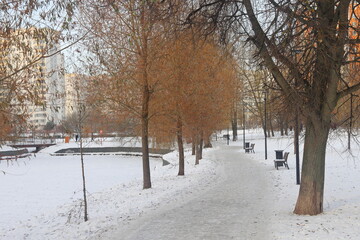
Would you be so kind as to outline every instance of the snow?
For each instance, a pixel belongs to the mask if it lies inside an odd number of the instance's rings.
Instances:
[[[142,190],[142,172],[141,157],[135,157],[112,155],[85,155],[85,172],[87,180],[89,214],[90,222],[83,222],[83,212],[81,208],[81,172],[79,156],[50,156],[56,151],[63,148],[74,147],[77,143],[63,143],[45,149],[32,158],[19,160],[9,166],[2,162],[0,166],[6,173],[1,180],[0,212],[2,216],[0,220],[0,239],[87,239],[122,224],[127,224],[148,210],[153,209],[160,205],[176,201],[176,196],[181,199],[191,195],[193,191],[200,191],[217,178],[216,171],[216,164],[212,162],[205,162],[198,166],[194,165],[195,160],[190,152],[186,151],[186,177],[177,177],[177,152],[170,153],[163,157],[172,164],[162,167],[162,159],[151,159],[152,189]],[[113,146],[113,143],[101,142],[102,146]]]
[[[15,151],[16,149],[9,146],[3,145],[4,146],[0,146],[0,151]]]
[[[359,189],[360,175],[360,147],[352,138],[352,151],[347,151],[347,140],[345,135],[334,132],[330,135],[326,155],[326,170],[324,200],[324,213],[316,216],[300,216],[292,213],[296,203],[299,187],[296,183],[295,156],[293,153],[293,138],[285,137],[268,138],[268,160],[265,160],[265,149],[264,138],[260,139],[261,132],[255,131],[247,134],[251,136],[245,140],[256,144],[255,147],[256,154],[249,156],[255,161],[259,162],[265,167],[268,172],[268,179],[273,183],[273,190],[276,194],[276,201],[271,207],[273,212],[270,220],[269,218],[272,236],[268,239],[359,239],[360,233],[360,193]],[[281,149],[290,152],[288,160],[290,171],[281,166],[278,171],[274,167],[273,161],[276,149]],[[302,156],[303,141],[302,137],[300,147],[300,160]],[[239,138],[242,138],[241,133]]]
[[[177,152],[168,153],[164,158],[172,164],[163,167],[160,159],[151,160],[152,189],[142,190],[142,176],[141,157],[112,155],[85,155],[85,171],[87,179],[90,221],[84,223],[80,205],[81,193],[81,173],[79,156],[51,156],[56,150],[78,146],[73,142],[68,144],[60,143],[44,150],[29,159],[23,159],[9,166],[2,160],[0,169],[8,173],[1,176],[0,194],[0,239],[107,239],[101,237],[113,232],[121,226],[125,228],[155,210],[182,204],[190,199],[200,195],[227,177],[222,165],[213,155],[225,147],[226,141],[219,138],[213,149],[206,149],[199,165],[194,165],[195,160],[189,151],[186,151],[186,175],[181,177],[177,176],[178,167],[177,160]],[[299,188],[296,184],[295,171],[295,156],[293,152],[293,139],[289,137],[280,137],[268,138],[268,159],[265,160],[264,139],[261,131],[247,130],[246,140],[255,144],[255,154],[242,154],[244,160],[249,159],[265,172],[264,180],[268,183],[268,196],[263,196],[273,202],[268,206],[268,214],[256,216],[267,220],[268,239],[357,239],[360,234],[360,193],[359,189],[360,175],[359,163],[360,147],[353,142],[351,151],[346,150],[347,144],[346,136],[336,133],[330,135],[327,153],[324,204],[324,213],[317,216],[299,216],[292,213],[295,205]],[[276,171],[273,161],[277,148],[290,152],[288,161],[290,170],[281,167]],[[102,146],[139,145],[130,139],[122,142],[103,139],[102,141],[90,142],[88,146]],[[239,153],[243,153],[242,144],[242,132],[239,130],[239,141],[235,142],[230,141],[230,146],[238,146]],[[250,201],[244,194],[244,201]],[[225,155],[223,161],[227,161]]]

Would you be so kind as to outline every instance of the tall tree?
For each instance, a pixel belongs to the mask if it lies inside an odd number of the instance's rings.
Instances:
[[[202,38],[191,29],[180,32],[172,38],[168,38],[165,45],[163,45],[164,56],[158,63],[157,67],[160,71],[159,77],[167,80],[161,83],[161,90],[154,97],[152,108],[161,109],[163,114],[156,115],[151,125],[156,137],[162,134],[176,135],[179,151],[179,175],[184,175],[183,138],[192,138],[198,147],[197,164],[201,158],[203,140],[210,146],[210,135],[215,131],[223,128],[230,115],[230,109],[233,103],[233,99],[235,72],[233,65],[232,58],[209,38],[207,39]]]
[[[357,1],[281,1],[269,0],[260,5],[256,5],[250,0],[237,1],[219,0],[202,0],[198,9],[194,11],[193,15],[202,13],[216,25],[227,31],[236,25],[235,33],[246,33],[248,41],[252,42],[258,49],[258,55],[274,77],[277,83],[288,98],[300,111],[305,118],[306,129],[300,189],[294,213],[301,214],[315,215],[323,212],[323,204],[325,169],[325,160],[326,146],[334,109],[340,99],[360,88],[360,83],[346,83],[342,77],[342,67],[349,62],[347,56],[353,45],[358,43],[358,39],[351,39],[348,35],[349,29],[359,32],[360,28],[349,25],[349,16],[358,5]],[[286,77],[288,73],[290,77]]]
[[[118,111],[125,111],[132,114],[139,119],[141,127],[143,169],[143,189],[151,188],[151,184],[149,154],[149,122],[152,114],[149,108],[152,97],[158,85],[157,72],[153,65],[154,59],[160,58],[158,55],[161,48],[164,31],[161,27],[161,21],[169,14],[167,2],[153,1],[132,0],[118,1],[92,1],[84,2],[82,6],[83,25],[86,30],[90,32],[87,44],[91,52],[97,61],[92,66],[92,71],[97,74],[102,74],[95,84],[101,84],[98,92],[103,101],[108,103],[109,108],[115,110],[114,107],[118,107]]]

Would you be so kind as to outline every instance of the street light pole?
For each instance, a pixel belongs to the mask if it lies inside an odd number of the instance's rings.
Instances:
[[[294,139],[295,145],[296,163],[296,184],[299,185],[300,183],[300,168],[299,151],[299,122],[298,109],[296,106],[295,120]]]
[[[299,149],[299,106],[296,106],[295,109],[295,123],[294,136],[294,140],[296,159],[296,184],[299,185],[300,183],[300,168]],[[301,52],[301,50],[297,49],[293,49],[291,52],[291,54],[295,53],[295,60],[296,64],[298,62],[297,55],[297,54]],[[299,86],[298,85],[298,83],[296,79],[295,80],[295,87]]]
[[[265,141],[265,160],[267,160],[267,113],[266,109],[267,103],[267,99],[266,90],[264,93],[264,125]]]
[[[245,116],[245,104],[243,101],[243,147],[245,150],[245,119],[246,121]]]
[[[349,120],[350,120],[349,124],[348,133],[348,148],[350,151],[351,147],[351,140],[352,126],[353,110],[353,94],[351,94],[350,97],[350,115]]]

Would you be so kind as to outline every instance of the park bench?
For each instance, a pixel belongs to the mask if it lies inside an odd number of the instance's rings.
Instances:
[[[255,144],[253,142],[252,145],[251,143],[249,147],[245,147],[245,153],[252,153],[250,152],[255,153],[254,148]]]
[[[289,170],[289,167],[287,161],[289,153],[290,152],[285,152],[284,155],[284,157],[280,159],[275,159],[274,162],[275,167],[278,171],[278,167],[281,166],[287,167]]]

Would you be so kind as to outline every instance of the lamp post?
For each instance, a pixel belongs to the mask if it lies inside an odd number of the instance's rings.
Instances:
[[[296,184],[299,185],[300,183],[300,168],[299,151],[299,120],[298,111],[298,107],[296,107],[295,120],[294,138],[295,151],[296,157]]]
[[[265,160],[267,160],[267,93],[268,92],[264,91],[264,126],[265,142]]]
[[[296,184],[299,185],[300,183],[300,168],[299,149],[299,108],[297,105],[295,108],[295,119],[294,138],[294,144],[296,159]],[[291,54],[295,53],[295,60],[297,63],[297,54],[301,52],[301,50],[297,49],[293,49],[291,52]],[[296,79],[295,80],[295,87],[299,86],[298,85],[298,83]]]
[[[351,148],[351,140],[352,126],[353,110],[353,94],[351,94],[350,97],[350,115],[349,120],[350,120],[349,124],[348,133],[348,150],[352,149]]]
[[[243,147],[245,150],[245,103],[243,100]]]

